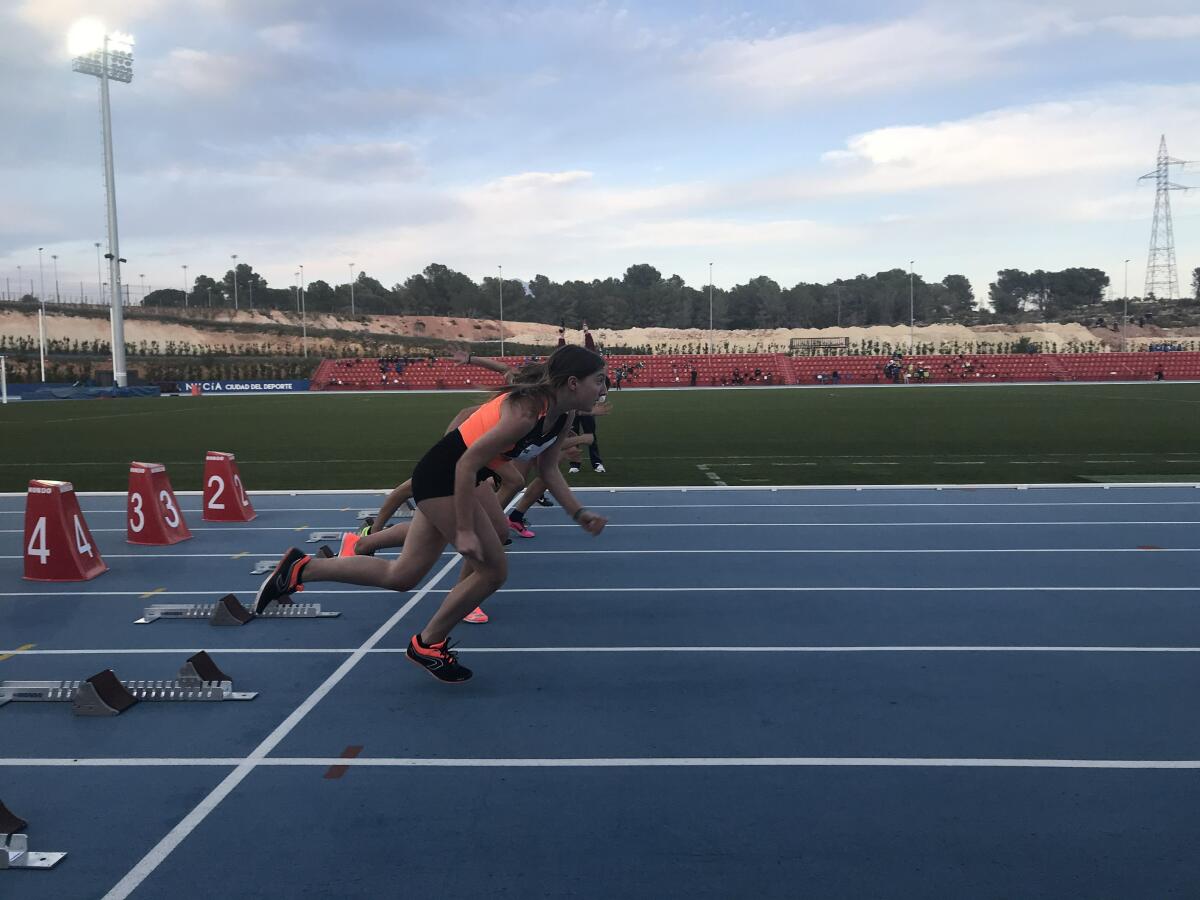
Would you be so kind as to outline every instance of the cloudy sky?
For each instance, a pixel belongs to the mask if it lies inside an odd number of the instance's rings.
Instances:
[[[57,255],[63,290],[96,292],[95,241],[106,240],[97,81],[72,72],[64,35],[75,20],[90,14],[136,38],[134,82],[112,87],[121,245],[127,284],[180,287],[183,271],[222,275],[235,252],[277,286],[290,284],[299,263],[310,280],[347,281],[351,261],[390,286],[435,261],[482,279],[503,264],[505,277],[595,278],[645,261],[696,286],[707,282],[710,261],[719,287],[767,274],[787,286],[909,265],[929,280],[965,273],[983,297],[997,269],[1093,266],[1108,271],[1120,296],[1128,257],[1131,295],[1141,294],[1155,191],[1137,177],[1153,169],[1161,133],[1175,157],[1200,159],[1200,15],[1195,2],[1079,0],[908,3],[854,0],[834,4],[771,0],[601,3],[363,0],[4,0],[0,14],[8,51],[0,62],[0,147],[4,186],[0,220],[0,274],[37,276],[37,247]],[[1181,288],[1200,261],[1199,192],[1172,194]],[[1200,185],[1198,166],[1175,173],[1177,182]]]

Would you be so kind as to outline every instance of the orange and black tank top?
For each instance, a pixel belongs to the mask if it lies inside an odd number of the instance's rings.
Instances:
[[[534,459],[551,446],[566,423],[568,413],[562,413],[547,431],[545,415],[547,411],[545,407],[533,427],[511,447],[500,454],[507,459],[527,461]],[[499,422],[503,403],[508,399],[509,394],[503,394],[482,405],[457,428],[465,446],[469,447]]]

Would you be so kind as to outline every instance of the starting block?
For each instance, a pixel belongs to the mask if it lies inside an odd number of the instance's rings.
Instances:
[[[111,669],[105,670],[83,681],[0,681],[0,706],[17,701],[71,702],[73,714],[81,716],[116,716],[140,702],[203,702],[233,700],[252,700],[258,692],[234,692],[231,678],[219,669],[207,653],[201,651],[188,659],[180,669],[177,679],[169,681],[120,681]]]
[[[50,869],[68,855],[63,852],[36,852],[28,850],[28,837],[22,833],[29,824],[10,812],[0,801],[0,869]]]
[[[28,485],[24,526],[24,579],[36,581],[64,582],[89,580],[109,570],[99,553],[81,510],[71,482],[40,480],[31,480]]]
[[[170,545],[189,539],[192,535],[185,522],[163,464],[133,461],[130,465],[127,507],[127,543],[144,545]]]
[[[312,531],[306,541],[308,543],[314,543],[327,540],[332,541],[341,541],[343,534],[341,531]]]
[[[234,454],[217,451],[208,451],[205,456],[203,507],[203,520],[221,522],[247,522],[253,520],[257,515],[246,492],[238,470]]]
[[[207,620],[212,626],[239,626],[247,624],[254,619],[278,619],[331,618],[341,616],[339,611],[323,611],[320,605],[315,603],[295,604],[273,604],[265,611],[257,615],[243,605],[235,595],[230,594],[215,603],[205,604],[155,604],[146,608],[142,618],[135,620],[135,624],[149,624],[160,619]]]

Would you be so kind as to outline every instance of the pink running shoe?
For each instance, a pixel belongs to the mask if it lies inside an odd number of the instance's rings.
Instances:
[[[508,520],[509,527],[519,536],[523,538],[531,538],[535,537],[535,532],[533,532],[523,520],[515,519],[510,516]]]
[[[462,621],[474,624],[483,624],[489,622],[489,617],[480,607],[476,607],[475,609],[464,617]]]

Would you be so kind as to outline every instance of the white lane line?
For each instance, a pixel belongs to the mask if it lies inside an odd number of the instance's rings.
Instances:
[[[256,763],[261,767],[308,767],[327,768],[333,764],[369,768],[526,768],[767,767],[991,768],[1027,768],[1129,770],[1200,770],[1200,760],[1188,759],[1155,760],[1029,758],[765,757],[535,758],[360,758],[329,757],[267,757]],[[0,767],[66,768],[71,767],[228,766],[237,764],[240,760],[223,758],[17,758],[0,758]],[[128,892],[117,895],[111,892],[105,897],[128,896]]]
[[[1184,520],[1128,521],[986,521],[948,522],[922,520],[916,521],[833,522],[717,522],[710,520],[702,522],[635,523],[609,523],[605,529],[622,528],[762,528],[880,528],[913,527],[927,528],[940,527],[1017,527],[1050,526],[1092,527],[1155,525],[1172,526],[1180,525],[1197,526],[1200,522]],[[531,527],[543,529],[579,529],[577,524],[545,524],[531,519]]]
[[[1043,554],[1146,553],[1200,553],[1200,548],[1155,548],[1151,550],[1132,547],[1110,548],[1001,548],[935,549],[915,548],[893,549],[857,548],[822,549],[804,548],[767,549],[723,547],[718,549],[598,549],[584,548],[549,550],[518,550],[509,552],[509,556],[536,555],[678,555],[682,554],[711,555],[718,553],[725,555],[845,555],[849,554],[882,555],[938,555],[1039,553]],[[234,560],[230,553],[197,554],[148,553],[128,554],[103,553],[104,559],[163,559],[208,558]],[[19,560],[25,557],[18,555],[0,555],[0,560]],[[453,554],[452,550],[441,555]]]
[[[595,587],[581,586],[545,588],[529,587],[501,588],[497,594],[567,594],[662,593],[723,593],[735,595],[741,593],[842,593],[869,592],[885,596],[891,593],[1059,592],[1111,593],[1116,592],[1200,592],[1200,586],[1073,586],[1053,585],[1031,586],[906,586],[884,585],[858,586],[737,586],[691,586]],[[78,599],[86,597],[141,597],[145,590],[122,591],[78,591],[0,592],[0,597],[60,597]],[[156,599],[174,596],[215,596],[255,589],[248,584],[238,588],[221,588],[205,590],[166,591],[155,594]],[[312,595],[377,594],[396,595],[396,591],[371,588],[341,589],[321,589],[314,587],[310,589]],[[429,594],[449,593],[449,589],[432,589]]]
[[[693,527],[698,528],[881,528],[908,527],[933,528],[954,527],[1098,527],[1123,526],[1198,526],[1200,521],[1178,520],[1054,521],[983,521],[951,522],[922,520],[914,521],[847,522],[718,522],[710,520],[702,522],[608,523],[606,529],[650,528],[660,529]],[[578,524],[551,524],[531,520],[531,526],[542,529],[579,529]],[[347,526],[307,526],[301,526],[300,531],[344,531],[355,530]],[[296,526],[256,528],[249,531],[277,531],[297,532]],[[126,529],[99,529],[89,529],[94,533],[126,533]],[[0,529],[0,534],[24,534],[23,529]],[[220,530],[248,532],[244,528]],[[214,556],[229,556],[233,553],[227,553]]]
[[[697,465],[696,468],[712,481],[715,486],[727,486],[717,473],[713,472],[709,465]]]
[[[1169,646],[1011,645],[827,645],[823,646],[581,646],[537,647],[457,647],[460,653],[526,654],[535,653],[595,653],[610,654],[633,653],[764,653],[794,654],[889,653],[985,653],[1166,654],[1200,654],[1200,647]],[[194,647],[174,648],[101,648],[10,651],[0,650],[0,654],[12,653],[18,656],[169,655],[194,652]],[[236,648],[212,648],[207,652],[220,654],[263,655],[287,654],[302,655],[347,655],[355,652],[357,648],[280,648],[240,647]],[[368,654],[398,654],[406,652],[404,648],[376,648],[369,649]]]
[[[431,580],[381,626],[278,726],[228,775],[127,873],[105,896],[105,900],[122,900],[130,895],[171,853],[268,755],[300,722],[401,620],[432,588],[454,568],[458,560],[456,555],[450,559]]]
[[[1146,506],[1200,506],[1200,501],[1120,501],[1002,502],[927,502],[891,503],[719,503],[721,509],[777,508],[782,509],[807,508],[821,509],[959,507],[977,507],[981,508],[1000,507],[1073,507]],[[680,504],[664,503],[642,504],[619,504],[593,503],[591,508],[619,509],[708,509],[710,504]],[[279,508],[267,509],[256,507],[257,512],[342,512],[351,511],[341,507],[303,508]],[[191,530],[201,531],[245,530],[245,526],[199,526]],[[126,514],[123,507],[116,509],[86,509],[85,514]],[[24,510],[0,510],[0,515],[24,516]],[[199,514],[201,509],[182,509],[184,513]],[[957,490],[957,485],[941,486],[948,491]],[[798,490],[801,488],[787,487],[778,490]],[[255,525],[254,530],[262,530],[261,526]]]

